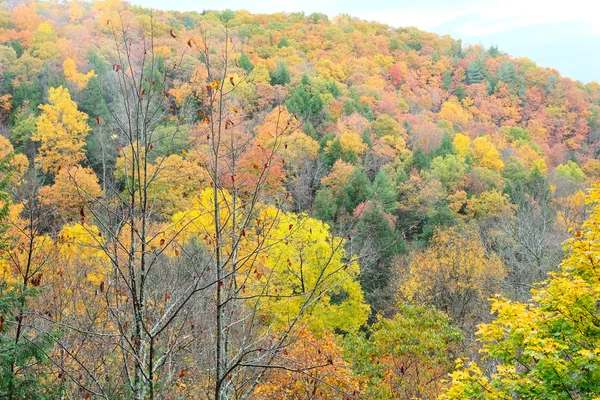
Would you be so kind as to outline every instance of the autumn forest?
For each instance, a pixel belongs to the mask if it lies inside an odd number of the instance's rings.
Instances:
[[[246,11],[178,12],[148,9],[117,0],[0,0],[0,399],[288,399],[599,399],[600,391],[600,84],[575,81],[524,58],[515,58],[495,46],[485,48],[409,27],[397,28],[344,15],[291,13],[253,14]]]

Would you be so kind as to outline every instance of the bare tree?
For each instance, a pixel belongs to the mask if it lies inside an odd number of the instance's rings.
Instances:
[[[171,383],[196,369],[205,397],[219,399],[250,398],[256,386],[271,368],[294,370],[280,354],[291,343],[305,313],[342,283],[335,276],[347,267],[331,263],[343,246],[342,240],[329,240],[330,253],[313,266],[319,273],[310,285],[302,279],[302,264],[292,274],[301,278],[301,290],[272,294],[277,288],[277,270],[268,271],[263,280],[256,280],[254,273],[266,257],[281,257],[271,251],[278,244],[286,242],[302,228],[303,218],[283,235],[276,233],[288,195],[277,189],[284,160],[280,154],[287,146],[286,138],[301,124],[280,105],[268,115],[250,116],[234,95],[239,84],[252,78],[236,66],[232,55],[238,43],[226,19],[222,26],[202,27],[200,36],[187,39],[187,48],[176,59],[158,60],[152,17],[150,33],[135,32],[122,20],[109,22],[115,45],[114,66],[116,100],[108,105],[110,121],[96,120],[98,130],[105,130],[104,138],[118,148],[117,171],[102,170],[103,198],[96,198],[75,182],[82,204],[79,225],[87,232],[86,240],[74,238],[70,244],[85,252],[99,252],[94,260],[82,259],[81,264],[92,263],[103,278],[92,291],[81,290],[83,317],[57,322],[81,341],[63,345],[70,369],[83,375],[76,383],[85,394],[106,398],[128,394],[135,399],[154,399],[176,390]],[[211,193],[210,204],[184,211],[171,221],[158,215],[157,192],[169,190],[169,182],[163,182],[167,157],[156,154],[158,147],[171,154],[191,152],[209,178],[190,176],[202,193]],[[205,63],[188,78],[198,87],[179,102],[172,96],[173,76],[186,52],[191,52]],[[265,320],[261,310],[270,302],[287,298],[301,299],[298,309],[281,327]],[[268,140],[261,142],[257,128],[262,122],[271,124]],[[251,245],[246,239],[253,234]]]
[[[256,123],[246,118],[241,105],[236,104],[235,91],[240,82],[235,81],[232,70],[238,71],[231,56],[238,42],[226,20],[220,32],[204,30],[200,38],[191,42],[205,61],[207,79],[206,94],[199,103],[202,129],[199,137],[206,139],[205,145],[198,146],[209,172],[212,194],[212,230],[203,231],[207,240],[215,282],[213,340],[215,366],[211,385],[212,397],[217,400],[236,398],[250,398],[257,384],[273,368],[294,370],[294,366],[284,365],[281,353],[293,339],[303,315],[327,293],[335,289],[336,280],[331,278],[339,271],[331,267],[331,260],[342,244],[332,242],[331,253],[316,266],[319,272],[316,282],[295,293],[273,294],[275,271],[265,278],[266,282],[254,288],[253,294],[246,293],[246,286],[251,284],[253,271],[260,267],[262,256],[278,257],[276,253],[271,251],[275,243],[287,241],[303,227],[290,225],[287,235],[274,238],[280,211],[269,219],[263,219],[268,201],[283,206],[288,196],[271,191],[273,175],[283,161],[281,151],[287,147],[286,138],[300,126],[298,119],[288,114],[282,106],[277,106],[270,116],[272,124],[267,145],[249,130]],[[260,320],[260,310],[268,301],[293,296],[302,300],[298,310],[283,327],[272,327]],[[255,237],[250,249],[241,245],[250,231]],[[245,165],[247,154],[256,155],[249,173]],[[252,79],[247,74],[241,80]]]

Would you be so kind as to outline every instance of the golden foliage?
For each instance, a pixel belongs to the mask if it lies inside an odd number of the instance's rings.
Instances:
[[[63,64],[63,68],[65,77],[68,81],[75,83],[80,90],[86,87],[89,79],[96,76],[94,69],[85,74],[81,73],[77,70],[77,66],[75,62],[72,58],[66,58]]]
[[[80,210],[87,205],[95,205],[97,200],[103,196],[103,191],[99,184],[98,179],[93,170],[76,165],[66,168],[61,168],[55,177],[55,183],[51,186],[45,186],[40,191],[40,200],[42,204],[52,207],[58,210],[61,216],[68,218],[78,218],[80,214]]]
[[[77,105],[71,98],[67,88],[61,86],[49,89],[49,104],[41,105],[42,114],[38,117],[36,125],[37,129],[31,140],[40,142],[39,152],[36,159],[44,172],[55,174],[62,168],[67,168],[84,160],[83,148],[86,136],[90,129],[87,123],[87,115],[77,110]]]
[[[472,143],[471,157],[473,165],[488,168],[497,171],[501,171],[504,167],[504,163],[500,154],[495,145],[491,142],[487,136],[481,136],[474,139]]]
[[[495,254],[487,254],[482,244],[476,229],[470,226],[464,228],[452,227],[445,229],[439,229],[435,232],[428,248],[414,255],[409,264],[406,278],[400,288],[400,294],[403,298],[420,303],[434,304],[438,309],[445,311],[454,319],[460,323],[473,317],[472,313],[478,312],[487,299],[499,290],[499,284],[506,274],[502,261]]]

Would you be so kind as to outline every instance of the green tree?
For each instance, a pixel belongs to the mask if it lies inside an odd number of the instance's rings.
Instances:
[[[312,213],[315,217],[320,219],[326,222],[331,222],[333,221],[338,210],[337,204],[330,191],[326,188],[322,188],[317,191],[313,205]]]
[[[557,166],[555,171],[556,175],[567,180],[568,181],[573,184],[582,184],[585,178],[585,174],[581,168],[578,164],[574,162],[569,160],[566,164],[562,164]]]
[[[31,142],[31,138],[34,134],[36,129],[36,119],[34,114],[22,114],[17,120],[11,132],[11,140],[16,150],[23,152],[27,150]]]
[[[470,84],[474,84],[482,82],[485,78],[485,65],[482,59],[477,59],[468,66],[466,70],[466,83],[470,85]]]
[[[278,44],[278,48],[287,47],[289,46],[289,43],[285,37],[282,37]]]
[[[328,21],[328,17],[326,14],[320,13],[313,13],[308,16],[309,21],[310,20],[316,24],[320,22],[321,21]]]
[[[444,74],[443,82],[442,87],[444,90],[449,91],[451,87],[453,75],[451,70],[446,70]]]
[[[324,155],[325,161],[327,165],[331,166],[339,159],[352,164],[356,164],[358,161],[358,156],[355,152],[350,149],[344,149],[341,143],[339,138],[335,138],[329,145],[325,154]]]
[[[402,135],[403,131],[402,127],[398,121],[387,115],[385,114],[379,116],[376,120],[371,123],[371,127],[373,131],[377,137],[382,137],[388,135],[395,137]]]
[[[516,71],[513,63],[509,61],[504,61],[498,69],[498,80],[507,84],[508,86],[513,87],[516,83]]]
[[[398,202],[398,191],[397,189],[388,175],[384,170],[380,170],[374,178],[371,188],[371,199],[379,203],[384,211],[389,213],[395,211],[398,207],[397,200]]]
[[[443,157],[438,156],[431,161],[431,173],[443,183],[450,192],[455,191],[460,185],[464,184],[464,178],[466,173],[467,167],[463,159],[459,156],[450,154]]]
[[[287,66],[284,60],[280,60],[275,71],[271,75],[271,85],[284,85],[288,84],[291,80],[291,75]]]
[[[312,124],[318,124],[320,121],[323,113],[324,103],[319,93],[312,87],[310,79],[307,75],[304,75],[300,83],[292,93],[286,104],[286,106],[290,112],[298,116],[303,121],[309,122]]]
[[[356,373],[366,379],[365,398],[381,400],[388,399],[434,399],[441,392],[446,376],[453,368],[453,361],[458,353],[461,340],[461,331],[452,326],[449,318],[445,314],[430,307],[401,304],[394,318],[379,317],[376,323],[369,327],[367,331],[349,335],[344,342],[346,355]]]
[[[242,53],[239,58],[238,61],[239,66],[247,72],[249,73],[253,70],[254,66],[250,59],[249,58],[245,53]]]
[[[405,251],[405,243],[401,236],[395,233],[392,220],[389,214],[385,214],[378,204],[369,202],[359,214],[360,219],[356,226],[352,247],[359,250],[359,263],[361,267],[360,282],[367,301],[372,306],[373,316],[378,312],[389,310],[394,301],[394,293],[388,289],[392,278],[391,261],[393,256]]]
[[[107,121],[110,115],[105,97],[100,88],[100,83],[97,77],[90,78],[86,87],[81,92],[83,99],[79,102],[80,110],[88,115],[89,119],[88,123],[91,125],[95,124],[95,118],[99,117],[101,121]]]
[[[52,388],[44,382],[45,373],[38,365],[48,363],[47,351],[52,347],[52,336],[45,334],[29,337],[24,341],[15,323],[27,310],[27,303],[40,292],[35,288],[22,287],[18,288],[9,286],[5,281],[1,281],[0,287],[0,397],[8,399],[51,399]]]
[[[230,21],[235,18],[235,12],[229,9],[226,10],[219,13],[218,14],[218,18],[225,24],[226,24]]]
[[[353,212],[356,207],[361,203],[367,200],[371,191],[371,183],[364,170],[362,167],[356,167],[353,171],[340,199],[337,199],[341,207],[345,208],[347,212]]]

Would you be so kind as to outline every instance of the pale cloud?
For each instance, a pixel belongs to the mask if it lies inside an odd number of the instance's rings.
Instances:
[[[463,8],[459,9],[404,9],[396,10],[392,9],[375,11],[359,12],[356,16],[363,19],[376,21],[396,27],[409,26],[413,26],[425,30],[430,30],[438,26],[469,14],[470,12],[468,9]]]
[[[600,30],[597,26],[596,20],[600,9],[600,2],[585,0],[570,0],[566,2],[562,0],[505,0],[492,3],[482,3],[472,6],[468,21],[455,27],[455,31],[460,35],[474,37],[498,33],[517,28],[535,26],[535,25],[577,22],[584,23],[580,28],[589,30],[594,26],[592,34],[600,34]]]
[[[364,19],[377,21],[397,27],[404,26],[413,26],[426,30],[433,30],[437,27],[459,19],[453,29],[457,34],[467,37],[474,37],[502,32],[513,29],[547,23],[560,23],[580,21],[594,34],[600,34],[600,26],[597,22],[597,18],[600,13],[600,0],[458,0],[422,0],[418,2],[403,0],[284,0],[206,0],[199,2],[192,0],[171,0],[167,7],[183,11],[200,11],[204,9],[246,9],[255,13],[292,12],[303,11],[307,13],[322,12],[332,16],[345,13]],[[151,7],[164,8],[164,2],[157,0],[131,0],[135,3]]]
[[[498,33],[518,28],[544,24],[578,22],[584,23],[578,28],[591,34],[600,35],[600,25],[597,21],[600,10],[600,1],[594,0],[570,0],[566,2],[562,0],[503,0],[501,1],[488,1],[470,2],[466,1],[446,2],[444,6],[430,5],[425,2],[414,6],[381,9],[377,9],[377,2],[370,3],[373,11],[365,11],[357,12],[357,16],[365,19],[379,21],[394,26],[414,26],[426,30],[433,30],[437,27],[457,21],[453,26],[453,31],[463,37],[476,37]],[[567,36],[573,32],[564,32]]]

